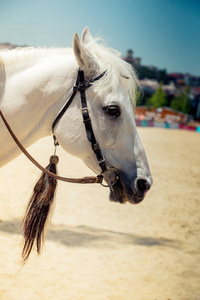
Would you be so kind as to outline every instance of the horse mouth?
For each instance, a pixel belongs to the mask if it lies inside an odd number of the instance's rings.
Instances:
[[[109,200],[113,202],[117,202],[122,204],[126,204],[128,202],[131,204],[139,204],[145,197],[146,193],[143,194],[137,193],[133,191],[129,191],[123,184],[120,179],[114,184],[114,185],[110,187],[110,191]]]
[[[110,189],[110,193],[109,197],[110,201],[117,202],[124,204],[128,202],[132,204],[138,204],[144,199],[147,192],[150,188],[152,182],[147,180],[147,178],[143,177],[136,177],[134,180],[134,185],[133,182],[133,178],[131,179],[132,178],[127,179],[127,177],[123,173],[118,171],[117,169],[113,167],[109,167],[106,173],[104,173],[104,178],[106,182],[107,182]]]

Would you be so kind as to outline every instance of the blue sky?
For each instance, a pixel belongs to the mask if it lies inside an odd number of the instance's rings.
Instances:
[[[0,42],[8,42],[21,45],[24,44],[32,46],[59,47],[71,47],[73,34],[76,32],[80,35],[84,27],[88,26],[91,32],[95,36],[102,36],[108,45],[120,51],[124,57],[127,49],[133,49],[134,55],[142,58],[142,64],[147,65],[154,65],[160,68],[166,68],[168,72],[188,72],[195,75],[200,75],[200,0],[86,0],[0,0]]]

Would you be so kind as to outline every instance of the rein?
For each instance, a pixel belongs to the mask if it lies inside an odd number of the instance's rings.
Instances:
[[[97,142],[92,128],[91,120],[89,116],[89,112],[87,107],[87,103],[86,99],[85,90],[91,86],[93,82],[97,81],[105,75],[106,71],[102,73],[98,76],[94,78],[89,80],[85,80],[83,70],[79,69],[77,77],[76,84],[73,88],[73,92],[70,98],[61,110],[52,125],[52,129],[54,142],[55,147],[59,145],[59,144],[55,135],[54,132],[55,127],[66,111],[72,102],[76,95],[78,91],[80,92],[82,109],[81,110],[82,115],[88,141],[91,143],[91,147],[95,154],[99,165],[102,171],[100,175],[80,178],[68,178],[59,176],[42,167],[27,151],[17,138],[10,126],[6,120],[1,110],[0,111],[0,115],[4,123],[13,139],[17,145],[20,149],[31,162],[38,168],[47,175],[55,179],[66,182],[73,183],[87,184],[92,183],[99,183],[104,186],[107,187],[113,186],[117,181],[119,179],[117,170],[112,167],[107,167],[105,159]],[[103,180],[103,173],[109,170],[110,168],[116,173],[115,180],[111,183],[107,185],[102,184]],[[50,163],[58,164],[58,157],[54,154],[50,159]]]
[[[43,172],[53,178],[58,180],[73,183],[99,183],[101,184],[103,180],[103,176],[92,177],[74,178],[68,178],[59,176],[49,171],[43,167],[30,155],[17,138],[5,118],[1,110],[0,111],[0,115],[4,123],[13,139],[17,145],[20,149],[31,162],[38,168]]]

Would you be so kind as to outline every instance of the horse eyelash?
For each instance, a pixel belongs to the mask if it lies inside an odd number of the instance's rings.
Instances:
[[[130,79],[128,76],[121,74],[121,78],[122,77],[125,79]]]

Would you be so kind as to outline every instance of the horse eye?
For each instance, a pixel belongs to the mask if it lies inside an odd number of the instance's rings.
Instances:
[[[106,107],[106,113],[111,116],[116,116],[117,118],[120,114],[120,108],[119,107],[114,105],[109,105],[111,106]]]

